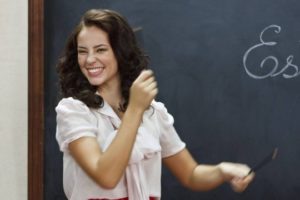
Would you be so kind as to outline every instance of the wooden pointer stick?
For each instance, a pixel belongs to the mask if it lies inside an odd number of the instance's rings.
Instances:
[[[248,175],[252,173],[252,172],[256,172],[264,166],[276,158],[278,153],[278,148],[276,148],[271,152],[272,153],[268,155],[260,162],[249,171]]]

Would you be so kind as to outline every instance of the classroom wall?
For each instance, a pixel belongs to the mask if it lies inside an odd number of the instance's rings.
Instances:
[[[28,85],[27,83],[28,77],[28,1],[10,0],[0,0],[0,92],[1,96],[0,101],[0,184],[0,193],[1,199],[13,200],[20,199],[24,200],[27,199],[27,146],[28,134],[27,127],[28,113],[27,109]]]

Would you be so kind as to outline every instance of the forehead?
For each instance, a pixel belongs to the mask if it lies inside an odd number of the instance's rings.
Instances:
[[[99,28],[95,26],[92,26],[88,27],[83,27],[83,28],[79,33],[77,37],[77,40],[78,44],[86,45],[91,44],[98,43],[109,44],[109,40],[108,35],[106,32]]]

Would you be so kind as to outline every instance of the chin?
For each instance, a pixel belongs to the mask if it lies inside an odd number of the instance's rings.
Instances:
[[[93,86],[100,86],[102,84],[100,83],[91,82],[89,83]]]
[[[93,81],[89,80],[87,81],[91,84],[90,85],[94,86],[98,86],[102,84],[98,81]]]
[[[98,86],[102,84],[103,84],[103,80],[95,79],[88,79],[89,83],[93,86]]]

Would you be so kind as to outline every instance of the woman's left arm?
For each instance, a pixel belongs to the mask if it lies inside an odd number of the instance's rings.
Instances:
[[[193,190],[207,191],[215,188],[225,182],[229,182],[235,192],[241,192],[245,190],[250,182],[254,179],[254,175],[252,172],[249,176],[248,174],[251,169],[247,166],[242,164],[234,163],[223,162],[217,165],[203,165],[205,164],[198,165],[191,155],[187,149],[183,149],[183,150],[176,154],[172,156],[164,158],[163,162],[170,170],[179,180],[183,185]]]

